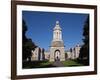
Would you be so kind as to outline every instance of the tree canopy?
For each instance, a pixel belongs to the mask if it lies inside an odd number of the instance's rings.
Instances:
[[[22,48],[22,52],[23,50],[22,54],[23,58],[21,59],[26,60],[28,57],[30,60],[31,54],[31,50],[34,50],[37,46],[33,43],[31,39],[28,39],[25,35],[26,31],[28,30],[25,20],[23,20],[22,23],[22,35],[23,33],[22,40],[22,45],[23,43]]]
[[[83,28],[83,43],[84,43],[81,48],[80,51],[79,59],[81,63],[83,63],[85,65],[89,65],[89,16],[88,16]]]

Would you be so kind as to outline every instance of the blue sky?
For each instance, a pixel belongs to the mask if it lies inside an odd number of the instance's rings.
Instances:
[[[28,30],[26,33],[27,38],[31,38],[34,43],[38,46],[45,49],[45,50],[49,50],[49,47],[53,38],[53,28],[55,27],[56,21],[59,21],[60,27],[62,28],[63,42],[64,40],[65,49],[68,49],[75,46],[77,43],[82,44],[82,40],[83,36],[82,35],[84,23],[85,22],[88,15],[88,14],[71,13],[60,13],[56,12],[58,13],[54,12],[44,12],[28,11],[23,11],[22,14],[22,18],[25,20]]]

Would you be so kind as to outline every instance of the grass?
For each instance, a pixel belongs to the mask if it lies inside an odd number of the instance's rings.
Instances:
[[[44,68],[57,67],[52,64],[55,62],[43,61],[33,61],[31,62],[23,62],[23,69],[27,69],[36,68]],[[60,61],[63,63],[64,67],[68,67],[79,66],[84,66],[84,65],[77,62],[77,60],[68,60],[64,61]]]
[[[84,65],[79,63],[75,60],[68,60],[66,61],[62,61],[63,65],[66,67],[71,66],[69,67],[78,66],[82,66]]]

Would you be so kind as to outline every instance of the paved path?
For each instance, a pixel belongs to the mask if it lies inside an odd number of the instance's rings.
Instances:
[[[57,61],[56,60],[53,64],[53,66],[59,67],[63,67],[65,66],[61,63],[63,62]]]

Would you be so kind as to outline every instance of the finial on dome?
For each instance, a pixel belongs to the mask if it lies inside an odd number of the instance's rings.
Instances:
[[[56,21],[56,25],[59,25],[59,21]]]

